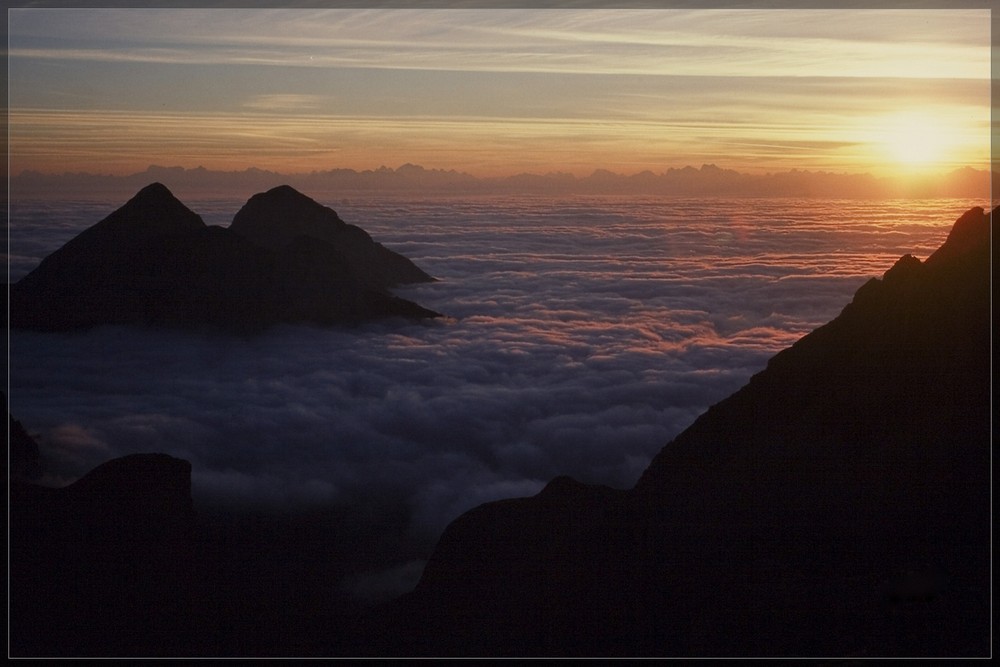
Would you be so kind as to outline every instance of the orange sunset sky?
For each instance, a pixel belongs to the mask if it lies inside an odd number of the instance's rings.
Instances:
[[[130,174],[153,164],[232,170],[256,167],[291,173],[338,168],[367,169],[411,163],[487,176],[560,171],[583,175],[600,168],[626,174],[710,163],[751,173],[800,169],[889,174],[963,167],[990,168],[990,10],[981,9],[929,10],[868,10],[382,9],[20,9],[8,10],[9,62],[9,170]]]

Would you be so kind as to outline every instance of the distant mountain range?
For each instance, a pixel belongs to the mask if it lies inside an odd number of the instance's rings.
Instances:
[[[108,463],[64,490],[45,490],[14,478],[10,498],[11,655],[189,655],[452,656],[988,657],[991,652],[991,242],[995,215],[976,207],[957,220],[944,245],[923,262],[907,254],[882,276],[863,285],[838,317],[778,354],[739,391],[712,407],[660,451],[633,489],[618,490],[557,477],[536,496],[485,503],[454,520],[443,534],[415,591],[369,614],[351,616],[331,602],[331,580],[302,580],[303,572],[328,572],[337,562],[317,551],[321,533],[330,542],[345,541],[319,519],[313,527],[289,519],[279,532],[253,525],[232,549],[221,535],[191,536],[190,466],[169,456],[142,455]],[[310,596],[274,602],[293,585]],[[21,443],[22,461],[34,459],[32,443]]]
[[[568,173],[520,174],[504,177],[480,178],[452,170],[429,169],[406,163],[398,168],[381,167],[374,170],[335,169],[301,174],[285,174],[253,168],[240,171],[217,171],[199,168],[151,166],[142,172],[123,176],[76,173],[55,175],[26,171],[10,178],[10,190],[13,196],[35,196],[130,192],[151,181],[159,181],[178,191],[211,195],[265,190],[286,183],[308,192],[334,191],[340,193],[398,191],[416,193],[524,193],[651,194],[679,196],[860,198],[943,197],[982,199],[989,196],[991,185],[1000,185],[1000,174],[966,167],[917,179],[896,179],[868,175],[796,170],[758,175],[746,174],[712,165],[668,169],[658,174],[648,170],[628,176],[601,169],[581,178]]]
[[[226,227],[208,226],[159,182],[144,187],[124,205],[44,259],[37,268],[10,287],[10,325],[16,328],[67,330],[109,324],[129,324],[190,328],[205,327],[249,333],[280,323],[354,324],[382,317],[432,318],[438,314],[389,293],[392,286],[434,280],[408,259],[380,245],[359,227],[343,222],[336,213],[286,185],[253,196]]]

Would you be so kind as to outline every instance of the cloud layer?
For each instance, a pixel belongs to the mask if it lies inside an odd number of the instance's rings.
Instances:
[[[441,282],[407,289],[400,294],[450,316],[433,323],[386,322],[348,330],[285,326],[250,339],[111,327],[78,334],[11,333],[10,396],[12,413],[39,439],[52,482],[68,480],[109,457],[137,451],[164,451],[193,461],[195,501],[205,506],[301,507],[333,504],[364,508],[374,498],[405,508],[411,519],[402,539],[431,540],[458,514],[484,501],[533,494],[555,475],[569,474],[583,481],[629,488],[659,449],[706,408],[741,386],[774,353],[837,314],[864,280],[879,275],[905,252],[924,258],[943,241],[951,223],[970,202],[866,203],[773,200],[717,201],[578,197],[562,199],[486,197],[466,199],[324,201],[389,247],[412,258]],[[100,205],[69,202],[40,209],[22,203],[12,208],[12,273],[23,272],[81,228],[104,216],[92,214]],[[226,222],[241,202],[189,202],[210,223]],[[412,571],[402,562],[397,572],[369,577],[375,589]]]
[[[918,11],[757,10],[714,11],[615,9],[422,9],[354,10],[114,10],[14,11],[12,55],[19,57],[182,64],[379,68],[496,71],[716,75],[723,68],[740,76],[758,76],[760,72],[785,75],[944,77],[989,76],[975,48],[988,42],[983,10]],[[920,72],[913,70],[914,59],[928,64]]]

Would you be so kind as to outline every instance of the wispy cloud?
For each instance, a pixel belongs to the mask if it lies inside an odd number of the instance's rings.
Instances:
[[[98,153],[124,171],[140,169],[157,155],[186,166],[251,166],[298,171],[339,166],[360,168],[409,162],[486,174],[527,170],[653,169],[726,159],[734,168],[785,167],[870,170],[876,157],[868,147],[883,116],[900,109],[921,107],[956,138],[948,160],[981,166],[988,139],[990,51],[988,14],[981,11],[657,10],[22,10],[10,12],[10,71],[11,143],[17,168],[51,169],[62,143],[64,161],[94,162]],[[814,147],[785,155],[772,147]],[[113,122],[129,131],[115,136]]]
[[[309,111],[321,108],[326,100],[325,96],[302,94],[280,93],[273,94],[258,95],[244,102],[243,106],[249,109],[264,111]]]
[[[14,12],[11,23],[11,57],[171,63],[455,70],[571,73],[664,74],[695,76],[837,76],[927,78],[988,78],[989,32],[987,14],[965,11],[929,13],[853,10],[849,13],[809,10],[730,11],[610,10],[425,10],[331,10],[324,12],[293,10],[104,10],[93,15],[82,11],[45,12],[47,31],[39,30],[35,13]]]

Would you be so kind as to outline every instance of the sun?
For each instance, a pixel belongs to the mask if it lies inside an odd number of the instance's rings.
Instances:
[[[889,158],[899,166],[917,169],[934,166],[946,161],[950,143],[948,124],[930,114],[914,113],[895,114],[886,122],[881,140],[885,147]]]

